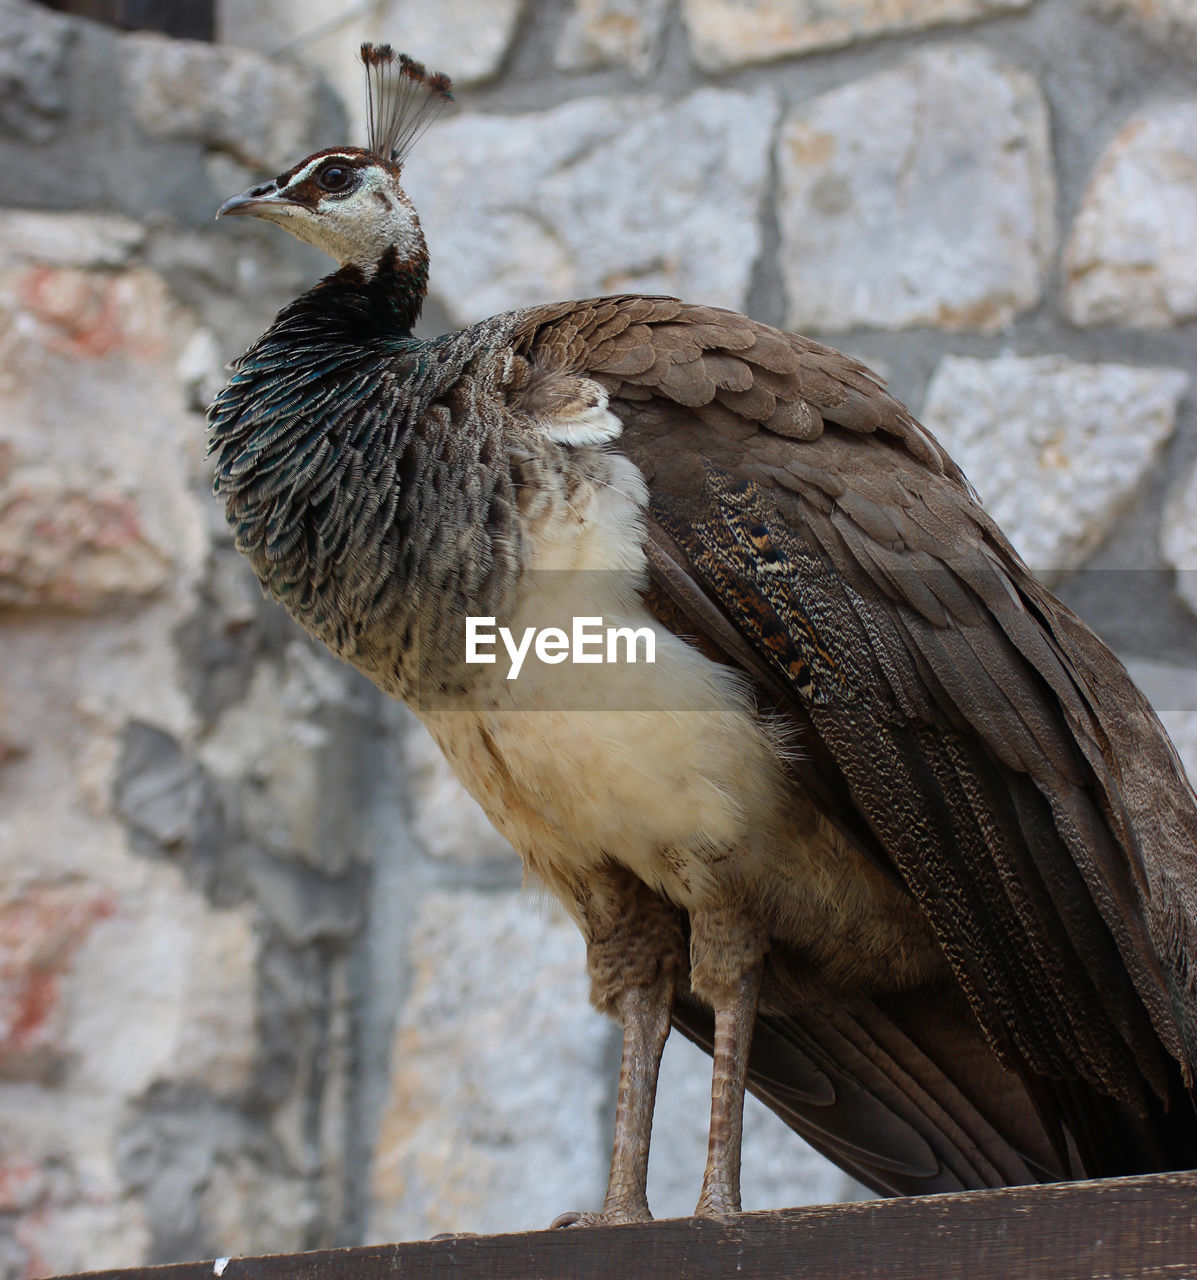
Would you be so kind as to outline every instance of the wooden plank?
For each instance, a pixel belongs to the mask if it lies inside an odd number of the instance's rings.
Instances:
[[[242,1280],[625,1280],[763,1280],[781,1277],[822,1280],[1188,1280],[1197,1277],[1197,1171],[747,1214],[725,1222],[675,1220],[632,1226],[454,1238],[415,1243],[230,1260],[220,1271],[210,1262],[92,1273],[91,1280]]]

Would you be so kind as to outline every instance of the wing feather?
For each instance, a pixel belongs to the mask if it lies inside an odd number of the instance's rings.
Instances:
[[[1054,1084],[1026,1086],[1067,1120],[1092,1169],[1133,1111],[1144,1116],[1192,1086],[1197,1030],[1197,801],[1157,720],[1122,668],[1096,637],[1031,577],[944,450],[862,365],[821,345],[724,312],[658,299],[612,299],[528,312],[520,349],[538,359],[584,347],[581,367],[601,377],[626,428],[621,444],[651,482],[652,518],[648,551],[659,616],[749,673],[765,700],[806,726],[810,760],[792,771],[836,826],[903,881],[924,909],[991,1047],[1008,1066]],[[865,1072],[866,1053],[826,1010],[816,1035],[836,1041],[835,1072]],[[954,1186],[1017,1174],[966,1172],[953,1149],[936,1160]],[[864,1168],[846,1121],[817,1140]],[[801,1034],[777,1025],[766,1034],[816,1061],[809,1024]],[[913,1112],[871,1074],[867,1091],[908,1126]],[[766,574],[754,548],[763,535],[780,551]],[[1092,1089],[1128,1111],[1097,1117]],[[773,1105],[797,1105],[775,1081]],[[903,1176],[917,1183],[922,1166],[916,1159]],[[611,305],[629,321],[618,328]]]

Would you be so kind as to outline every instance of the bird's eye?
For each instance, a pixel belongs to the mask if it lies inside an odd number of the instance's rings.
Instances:
[[[325,190],[331,192],[341,192],[346,190],[350,183],[353,171],[343,165],[335,164],[324,167],[318,174],[318,180],[321,187]]]

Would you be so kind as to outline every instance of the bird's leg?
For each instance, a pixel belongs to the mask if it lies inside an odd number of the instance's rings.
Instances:
[[[744,1100],[750,1044],[757,1013],[763,967],[764,941],[755,929],[721,913],[692,916],[692,985],[711,1001],[715,1021],[708,1151],[702,1187],[695,1214],[700,1217],[720,1217],[741,1211],[740,1179]]]
[[[646,1192],[650,1139],[660,1061],[670,1028],[670,1015],[676,987],[676,976],[668,969],[651,986],[630,988],[619,998],[619,1013],[623,1026],[623,1041],[612,1157],[609,1179],[601,1217],[607,1223],[651,1221]]]
[[[686,947],[678,913],[629,874],[613,869],[601,885],[592,885],[583,909],[592,1002],[600,1011],[616,1015],[624,1029],[610,1176],[601,1214],[562,1214],[553,1225],[593,1225],[651,1221],[646,1188],[650,1139],[660,1062],[670,1027],[671,1013],[679,976],[686,964]]]
[[[756,1015],[761,973],[759,965],[740,979],[730,1001],[716,1007],[708,1152],[701,1193],[695,1212],[699,1217],[719,1217],[741,1211],[740,1179],[743,1112],[749,1048]]]

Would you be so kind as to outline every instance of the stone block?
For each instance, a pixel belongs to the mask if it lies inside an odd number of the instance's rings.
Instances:
[[[169,305],[164,283],[158,274],[141,268],[112,272],[34,264],[13,274],[8,281],[16,306],[36,329],[44,347],[75,358],[125,357],[148,361],[160,358],[165,350],[166,317]]]
[[[124,267],[145,241],[145,227],[121,215],[15,209],[0,210],[0,270],[6,271],[21,265],[38,264],[45,266],[91,269]]]
[[[433,69],[448,72],[458,88],[474,85],[490,79],[498,72],[510,46],[525,6],[525,0],[439,0],[434,5],[422,0],[385,0],[376,9],[376,39],[390,40]]]
[[[188,407],[192,412],[203,413],[222,388],[229,374],[222,356],[219,339],[211,328],[198,327],[185,344],[176,362],[175,371],[185,391]]]
[[[219,43],[252,49],[265,56],[281,46],[322,44],[322,34],[347,43],[356,55],[356,43],[371,37],[358,26],[363,6],[358,0],[215,0],[216,38]]]
[[[1197,468],[1193,468],[1181,481],[1169,496],[1164,512],[1161,533],[1161,548],[1164,559],[1176,570],[1176,590],[1192,611],[1197,615]]]
[[[761,240],[757,221],[769,174],[769,147],[776,114],[772,97],[706,88],[672,103],[656,97],[588,98],[541,112],[515,116],[468,115],[438,123],[405,166],[406,186],[420,211],[430,245],[432,290],[459,324],[522,305],[625,291],[674,294],[692,300],[739,308],[744,303]]]
[[[107,1270],[129,1266],[128,1259],[145,1257],[148,1240],[140,1214],[134,1206],[124,1203],[116,1196],[102,1200],[86,1193],[67,1203],[40,1206],[18,1218],[14,1224],[12,1256],[20,1270],[7,1273],[25,1276],[71,1275],[86,1270]]]
[[[308,1243],[316,1213],[302,1173],[289,1165],[260,1115],[195,1087],[157,1086],[128,1110],[114,1144],[117,1163],[126,1187],[143,1206],[152,1235],[148,1256],[153,1260],[299,1251]]]
[[[934,372],[921,419],[957,461],[977,489],[987,510],[1000,524],[1032,569],[1045,581],[1081,564],[1106,536],[1174,428],[1178,403],[1188,384],[1187,374],[1175,369],[1079,364],[1060,356],[1025,358],[1010,356],[987,360],[946,356]]]
[[[69,1050],[69,1083],[112,1101],[132,1099],[157,1082],[186,1082],[229,1095],[247,1087],[255,1060],[255,940],[252,920],[246,912],[214,910],[184,885],[174,868],[146,863],[139,885],[125,887],[112,911],[92,928],[76,953],[63,993],[64,1041]]]
[[[0,130],[37,143],[48,141],[57,130],[65,113],[66,59],[72,32],[71,24],[45,7],[22,0],[0,0]]]
[[[125,91],[133,117],[149,137],[198,143],[205,147],[228,152],[245,165],[278,173],[331,139],[320,139],[320,129],[328,123],[328,107],[317,76],[298,65],[272,60],[248,50],[139,33],[125,37],[121,45]]]
[[[554,910],[540,910],[517,891],[432,893],[423,900],[410,934],[411,987],[393,1041],[390,1093],[377,1127],[370,1240],[416,1239],[447,1231],[497,1232],[544,1228],[562,1210],[600,1205],[609,1161],[604,1103],[611,1089],[613,1026],[588,1007],[583,940],[575,926]]]
[[[1053,245],[1054,190],[1045,103],[1035,80],[977,46],[929,47],[898,66],[848,84],[793,109],[785,119],[777,149],[780,189],[781,265],[788,298],[787,324],[795,329],[840,330],[861,326],[895,329],[926,325],[953,330],[997,331],[1039,300]]]
[[[116,1120],[113,1109],[92,1096],[30,1084],[7,1083],[0,1092],[0,1256],[7,1276],[49,1276],[125,1266],[145,1256],[147,1235],[139,1208],[123,1191],[111,1156]]]
[[[0,489],[0,605],[15,607],[48,606],[87,610],[115,601],[153,594],[167,580],[169,561],[146,536],[135,498],[126,495],[81,493],[18,479]]]
[[[81,420],[93,417],[97,403],[92,399],[86,418],[58,418],[56,401],[65,389],[51,380],[35,392],[53,357],[86,362],[130,359],[150,365],[165,355],[168,307],[162,279],[143,269],[112,273],[34,264],[0,278],[0,312],[15,322],[7,335],[0,336],[0,400],[14,411],[2,431],[7,436],[0,459],[0,601],[11,606],[49,605],[90,609],[109,599],[150,595],[164,584],[172,557],[149,527],[141,496],[112,478],[110,465],[90,474],[81,466],[58,468],[50,461],[58,448],[75,454],[70,438]],[[86,363],[71,370],[76,385],[92,382]],[[28,427],[52,418],[57,429],[28,433]],[[21,412],[31,400],[32,423]],[[125,390],[135,395],[133,379]]]
[[[279,859],[300,861],[339,887],[332,896],[347,905],[361,886],[346,874],[361,871],[367,766],[365,742],[368,722],[351,695],[359,677],[299,636],[287,619],[282,663],[259,663],[242,698],[226,709],[198,751],[203,764],[216,779],[248,783],[239,789],[239,806],[247,838]],[[286,898],[277,904],[291,922],[299,923],[293,911],[310,898],[301,882],[287,878]],[[258,868],[259,879],[272,879],[276,868],[269,864]]]
[[[82,882],[32,882],[0,898],[0,1080],[35,1080],[51,1082],[62,1073],[66,1057],[63,986],[78,950],[99,921],[112,915],[117,908],[113,895],[98,884]],[[0,1177],[0,1196],[11,1190]]]
[[[1159,328],[1197,318],[1197,100],[1160,103],[1134,116],[1119,130],[1102,155],[1087,186],[1065,248],[1065,311],[1071,322],[1083,326],[1114,324]]]
[[[0,687],[8,711],[9,737],[17,736],[19,750],[0,771],[0,900],[19,894],[32,876],[51,883],[96,882],[119,895],[146,875],[144,859],[131,856],[129,834],[112,813],[112,781],[120,756],[120,728],[129,716],[152,712],[178,732],[186,732],[188,709],[176,682],[179,669],[169,634],[179,619],[172,602],[163,600],[151,605],[84,617],[54,611],[10,613],[0,635],[4,656]]]
[[[72,257],[67,241],[75,236],[78,260],[109,262],[132,251],[137,229],[123,219],[48,218],[42,237],[25,238],[30,218],[3,220],[10,269],[0,269],[0,601],[9,606],[94,610],[109,603],[186,590],[201,565],[206,541],[191,483],[193,462],[202,447],[203,429],[187,412],[175,365],[193,325],[171,300],[165,282],[156,272],[134,265],[112,271],[49,263],[45,257]]]
[[[362,41],[389,42],[431,67],[450,74],[458,91],[489,80],[499,73],[525,9],[525,0],[383,0],[365,7],[356,0],[217,0],[217,25],[220,42],[271,54],[283,47],[307,68],[320,74],[338,93],[351,120],[350,130],[340,137],[325,140],[331,145],[347,141],[365,143],[365,96],[358,50]],[[302,158],[301,152],[286,163]]]
[[[1162,44],[1180,48],[1191,56],[1197,56],[1197,7],[1189,0],[1098,0],[1097,10],[1107,16],[1126,18]]]
[[[343,942],[353,939],[362,929],[369,898],[369,874],[363,866],[353,866],[336,876],[321,875],[299,861],[274,857],[250,846],[244,852],[246,863],[245,874],[262,913],[278,930],[287,943],[294,947]]]
[[[228,787],[221,787],[173,735],[134,718],[125,723],[120,734],[120,752],[112,773],[111,794],[113,810],[128,828],[131,849],[143,856],[165,860],[181,870],[190,886],[202,893],[215,906],[233,906],[244,900],[250,849]]]
[[[638,76],[648,76],[659,62],[667,14],[666,0],[576,0],[561,31],[555,53],[555,66],[564,71],[586,71],[613,65],[626,66]]]
[[[947,24],[971,22],[1028,8],[1034,0],[856,0],[829,4],[822,0],[683,0],[682,10],[695,60],[704,70],[719,71],[844,45],[879,35],[920,30]]]

